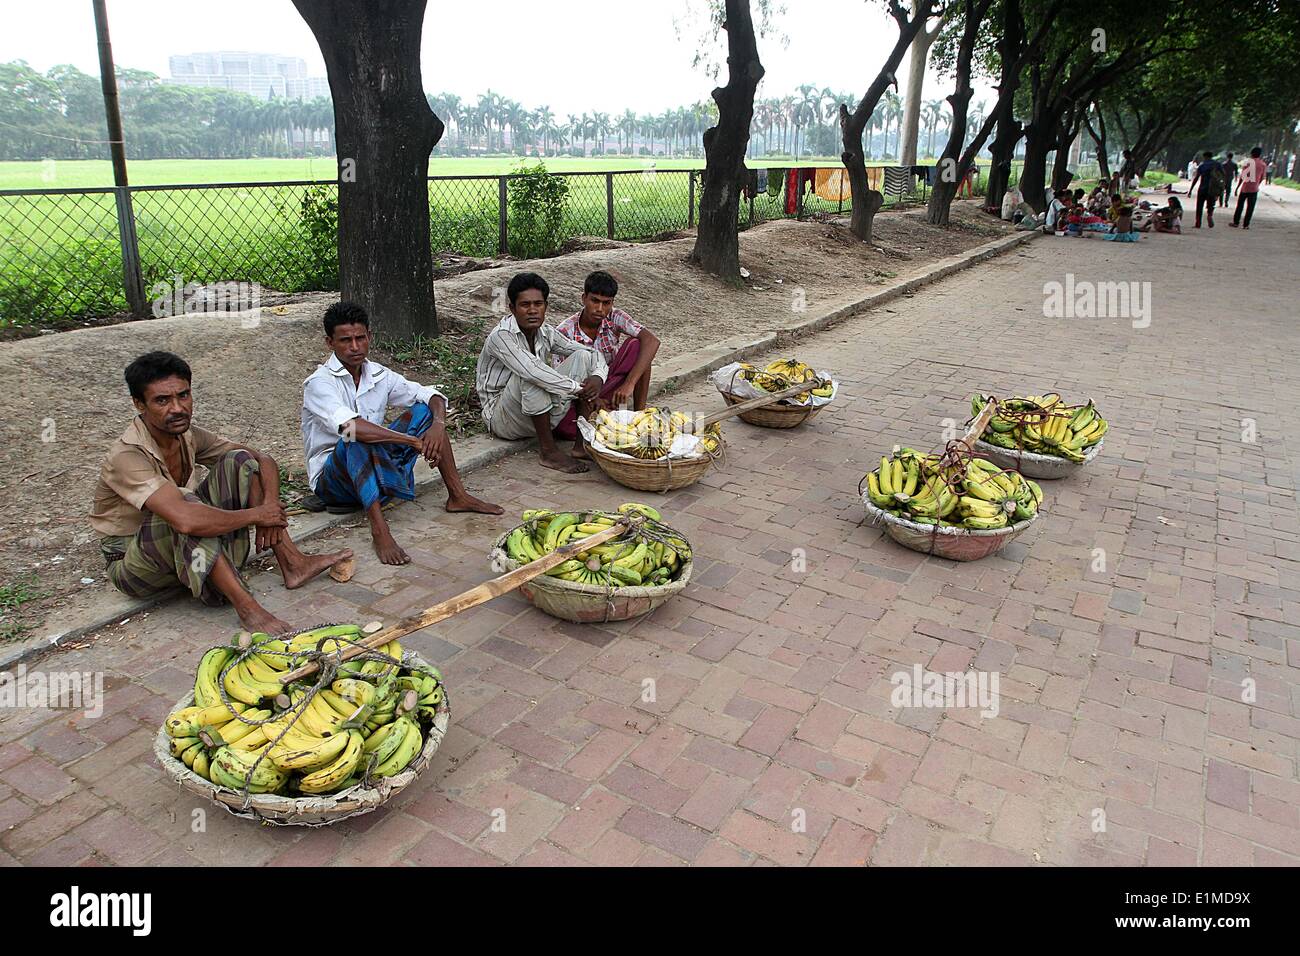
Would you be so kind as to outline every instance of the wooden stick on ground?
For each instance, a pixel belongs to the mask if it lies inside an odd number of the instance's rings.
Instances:
[[[690,432],[702,430],[715,423],[751,410],[773,404],[783,399],[806,392],[830,383],[825,380],[818,379],[808,381],[784,390],[750,399],[730,406],[723,410],[713,413],[683,427],[681,431]]]
[[[509,592],[587,550],[620,536],[644,520],[640,515],[626,516],[611,527],[557,549],[532,562],[445,600],[415,615],[407,617],[347,648],[339,654],[339,661],[345,661],[438,622]],[[279,677],[280,683],[287,684],[312,674],[317,670],[317,664],[311,662]]]

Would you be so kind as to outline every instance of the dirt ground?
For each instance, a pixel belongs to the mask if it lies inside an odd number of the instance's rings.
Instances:
[[[138,354],[158,348],[178,353],[194,366],[195,422],[208,429],[247,440],[295,473],[303,469],[298,419],[302,381],[325,356],[319,322],[321,311],[335,296],[323,293],[264,310],[256,325],[237,314],[209,314],[124,323],[0,343],[0,384],[9,404],[0,427],[0,500],[6,517],[0,523],[0,585],[21,578],[45,596],[24,606],[21,617],[33,625],[72,591],[106,587],[94,534],[85,521],[102,456],[133,414],[121,371]],[[544,274],[552,285],[551,314],[554,322],[579,309],[582,279],[593,269],[606,268],[620,279],[619,306],[651,327],[662,340],[661,358],[675,357],[743,332],[761,333],[789,317],[797,288],[811,313],[924,270],[930,263],[1007,233],[1006,225],[978,211],[976,201],[954,204],[952,226],[946,229],[926,225],[919,210],[882,213],[876,219],[874,246],[857,243],[839,223],[781,220],[758,226],[740,235],[741,261],[749,275],[743,288],[732,288],[686,263],[692,237],[640,245],[593,240],[589,248],[551,259],[521,262],[440,279],[435,285],[443,323],[473,323],[494,318],[493,296],[515,272],[529,268]]]

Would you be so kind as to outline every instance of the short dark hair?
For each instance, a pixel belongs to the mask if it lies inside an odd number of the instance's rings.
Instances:
[[[133,399],[144,401],[147,384],[174,376],[178,376],[189,382],[193,380],[190,366],[182,359],[173,353],[162,351],[154,351],[138,357],[127,366],[124,373],[126,383]]]
[[[507,287],[507,293],[510,305],[513,307],[516,303],[518,296],[529,289],[535,289],[541,292],[544,301],[549,301],[549,285],[544,278],[535,273],[525,272],[514,275]]]
[[[1203,154],[1203,158],[1207,160],[1212,159],[1213,153],[1207,150]]]
[[[1227,159],[1232,159],[1233,155],[1235,155],[1231,152],[1227,152]]]
[[[1074,191],[1074,197],[1076,200],[1081,198],[1086,195],[1086,190],[1082,188],[1079,188]]]
[[[1262,156],[1262,147],[1253,147],[1250,154],[1254,158],[1258,158]]]
[[[366,310],[359,304],[346,301],[340,301],[330,306],[324,313],[323,324],[326,335],[332,338],[337,326],[345,324],[361,324],[369,329],[369,319]]]
[[[614,277],[607,272],[599,270],[591,273],[585,278],[583,290],[584,294],[594,294],[612,298],[616,296],[618,291],[618,284]]]
[[[1111,196],[1112,202],[1122,202],[1123,197],[1120,193],[1116,193]]]

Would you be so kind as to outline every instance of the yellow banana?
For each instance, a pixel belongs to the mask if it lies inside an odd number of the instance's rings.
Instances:
[[[408,726],[401,743],[387,760],[375,768],[373,775],[381,777],[392,776],[404,770],[420,751],[423,745],[423,738],[416,722],[407,720]]]
[[[346,744],[342,752],[331,763],[299,780],[298,789],[305,793],[324,793],[336,789],[351,776],[360,760],[365,739],[356,731],[349,731],[346,735]]]

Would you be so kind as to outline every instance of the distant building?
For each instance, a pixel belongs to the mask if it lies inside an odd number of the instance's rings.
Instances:
[[[234,51],[222,51],[175,55],[169,58],[170,76],[164,82],[177,85],[223,88],[248,94],[262,100],[276,98],[306,100],[330,95],[327,78],[307,76],[307,64],[302,58]]]

